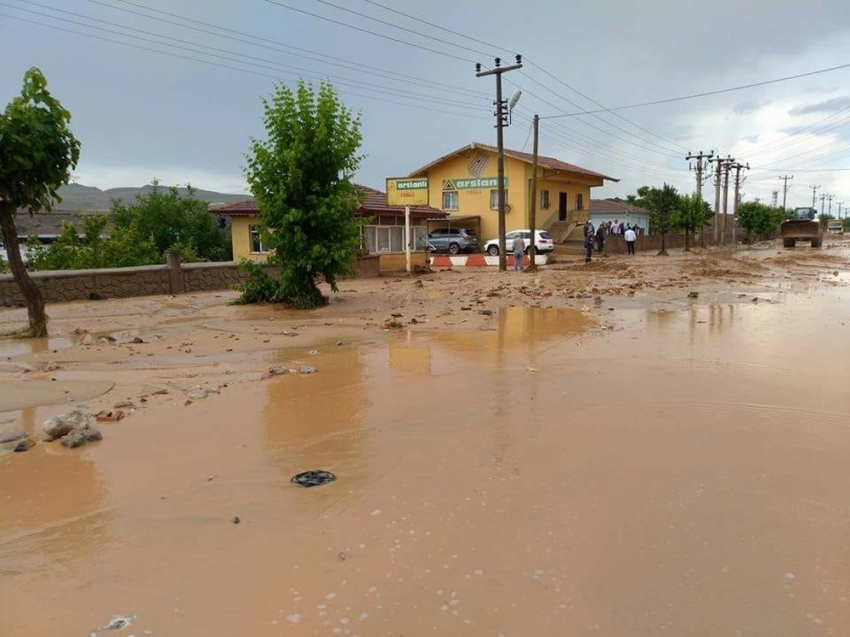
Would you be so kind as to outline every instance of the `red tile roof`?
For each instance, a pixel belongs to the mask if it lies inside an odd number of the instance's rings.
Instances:
[[[363,194],[363,202],[357,212],[357,216],[404,216],[404,206],[387,206],[386,193],[366,186],[357,185],[358,190]],[[254,198],[243,201],[210,209],[214,214],[234,217],[249,216],[255,216],[259,214],[259,209]],[[429,206],[411,206],[411,217],[422,218],[441,218],[446,217],[447,213]]]
[[[625,201],[616,199],[593,199],[590,203],[590,213],[630,213],[651,214],[651,211],[637,206],[632,205]]]
[[[538,156],[538,165],[544,169],[564,171],[596,177],[606,180],[619,181],[618,179],[571,164],[562,161],[556,158],[544,156]],[[483,149],[495,153],[499,150],[496,147],[479,143],[472,143],[448,154],[411,173],[410,177],[425,175],[429,169],[462,152],[478,149]],[[505,156],[510,157],[531,164],[533,160],[533,154],[509,149],[505,149]]]

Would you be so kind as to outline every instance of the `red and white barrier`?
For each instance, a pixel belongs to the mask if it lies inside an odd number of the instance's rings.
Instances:
[[[486,254],[472,254],[468,255],[430,255],[430,267],[473,267],[498,266],[499,262],[499,256],[490,256]],[[548,255],[536,255],[535,261],[536,265],[546,265],[548,261]],[[512,254],[506,256],[507,266],[512,268],[514,264],[514,259]],[[530,265],[530,257],[527,255],[523,257],[523,267]]]

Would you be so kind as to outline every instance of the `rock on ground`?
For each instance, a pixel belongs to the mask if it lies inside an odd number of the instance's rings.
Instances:
[[[88,443],[102,440],[102,433],[96,428],[88,424],[76,428],[61,438],[61,444],[68,448],[76,448]]]
[[[79,409],[75,409],[71,413],[56,416],[47,420],[43,425],[43,429],[47,437],[48,441],[60,438],[70,433],[74,429],[91,425],[91,419]]]

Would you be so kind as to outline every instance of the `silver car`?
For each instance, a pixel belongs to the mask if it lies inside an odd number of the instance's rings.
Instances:
[[[478,251],[480,246],[478,238],[474,232],[466,228],[454,227],[448,227],[444,228],[437,228],[427,235],[426,239],[429,251],[438,252],[447,252],[454,255],[464,252],[474,252]]]

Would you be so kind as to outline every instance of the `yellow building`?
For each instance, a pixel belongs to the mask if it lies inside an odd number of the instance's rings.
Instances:
[[[365,220],[361,228],[363,244],[370,254],[380,255],[380,268],[382,272],[403,271],[406,267],[404,248],[404,207],[387,205],[386,193],[364,186],[356,186],[364,199],[356,214]],[[214,214],[230,218],[233,254],[233,259],[239,261],[244,258],[261,263],[265,262],[269,254],[268,248],[263,241],[259,223],[259,209],[254,199],[218,207],[212,210]],[[447,215],[439,210],[428,206],[411,206],[411,235],[412,265],[422,267],[426,265],[426,220],[442,219]]]
[[[440,208],[451,217],[480,217],[480,240],[485,241],[498,236],[497,149],[488,145],[473,143],[442,157],[411,173],[409,177],[429,177],[429,196],[432,206]],[[580,226],[588,219],[592,188],[602,186],[605,180],[619,180],[550,157],[538,156],[538,187],[537,228],[549,231],[556,243],[563,242],[573,232],[580,233]],[[533,158],[531,154],[505,149],[506,231],[529,227],[529,213]]]

